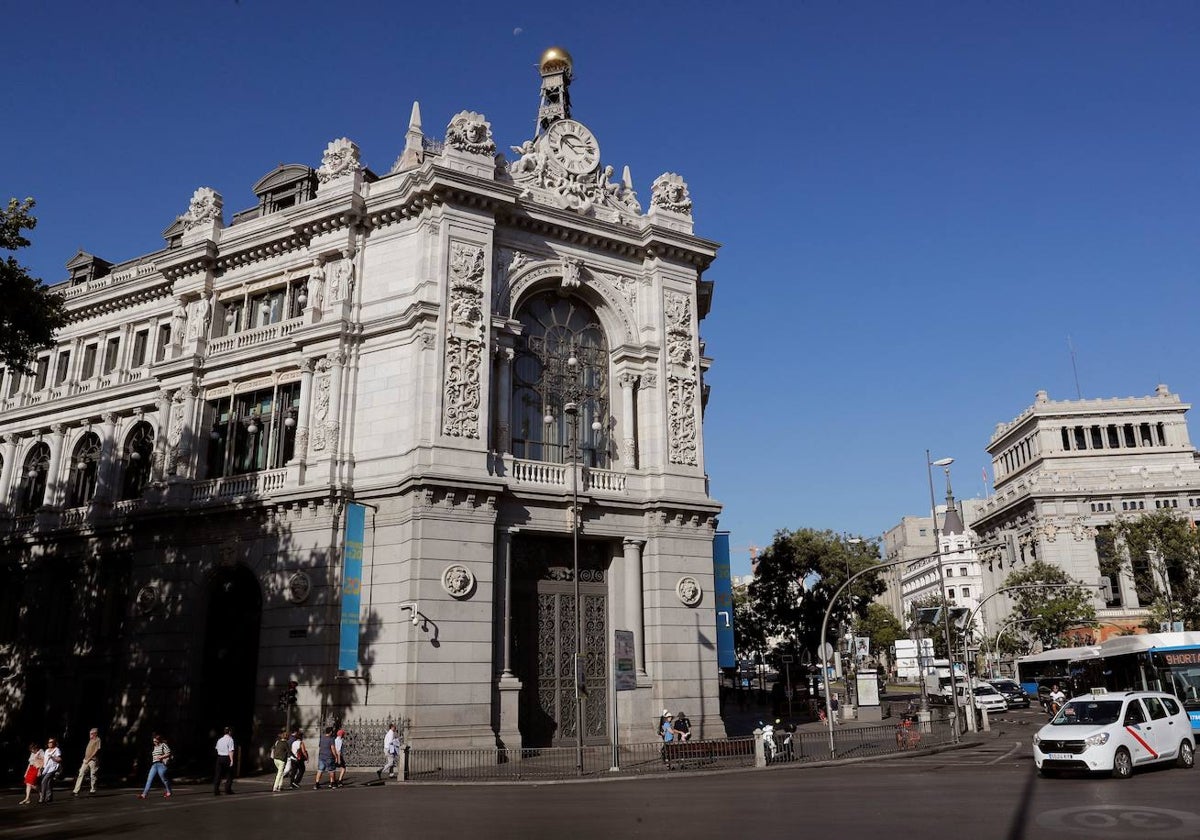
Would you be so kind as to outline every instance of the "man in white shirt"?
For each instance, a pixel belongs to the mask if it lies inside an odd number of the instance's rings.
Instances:
[[[49,804],[53,798],[53,785],[61,765],[62,758],[60,750],[55,739],[51,738],[48,742],[44,754],[43,774],[41,779],[39,801],[44,804]]]
[[[216,762],[214,780],[214,795],[220,795],[221,778],[225,778],[225,793],[230,795],[234,793],[232,786],[234,771],[234,764],[236,749],[234,740],[231,734],[231,728],[225,727],[223,736],[216,743]]]
[[[385,735],[383,745],[385,757],[385,764],[377,772],[377,778],[382,779],[383,772],[387,772],[390,778],[396,778],[395,770],[400,746],[395,723],[389,725],[388,731]]]

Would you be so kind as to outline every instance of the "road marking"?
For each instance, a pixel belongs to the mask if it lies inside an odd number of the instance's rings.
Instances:
[[[998,763],[1012,756],[1016,752],[1021,749],[1023,745],[1021,741],[1015,741],[1013,747],[1006,753],[986,763],[990,765]]]
[[[1200,815],[1191,812],[1149,807],[1130,807],[1110,805],[1097,805],[1054,810],[1038,815],[1036,821],[1039,826],[1089,837],[1093,840],[1108,838],[1119,840],[1135,836],[1152,836],[1156,838],[1195,838],[1200,832]]]

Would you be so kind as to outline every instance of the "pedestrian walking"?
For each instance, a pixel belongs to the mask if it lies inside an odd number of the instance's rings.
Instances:
[[[317,767],[313,789],[319,790],[322,774],[327,771],[330,789],[334,787],[335,775],[334,750],[334,731],[332,727],[327,727],[324,732],[319,738],[318,747]]]
[[[30,743],[29,747],[30,753],[27,768],[23,778],[25,785],[25,797],[19,804],[31,804],[33,791],[38,788],[38,780],[43,768],[44,758],[44,753],[36,743]]]
[[[384,773],[388,773],[389,778],[396,779],[395,769],[400,749],[399,738],[396,731],[396,724],[391,723],[384,737],[383,750],[385,758],[385,763],[377,772],[377,778],[381,780]]]
[[[290,743],[291,762],[290,785],[291,789],[299,789],[306,769],[306,763],[309,757],[300,728],[297,726],[292,735]]]
[[[334,750],[335,764],[338,774],[335,786],[342,787],[344,783],[344,778],[346,771],[346,764],[344,752],[344,742],[346,731],[342,729],[338,729],[336,735],[334,742]]]
[[[171,759],[171,751],[164,737],[154,732],[153,737],[152,760],[143,791],[138,795],[138,799],[146,799],[153,782],[156,777],[160,779],[165,789],[164,798],[170,798],[172,794],[168,773],[168,766]]]
[[[236,747],[230,727],[225,727],[223,736],[216,741],[216,755],[214,777],[214,795],[221,795],[220,787],[223,778],[225,782],[225,793],[229,795],[233,794],[234,763],[236,755]]]
[[[290,757],[287,731],[283,730],[279,734],[272,748],[272,759],[277,769],[277,773],[272,790],[276,792],[281,791],[284,778]]]
[[[90,795],[95,795],[99,756],[102,744],[97,728],[92,728],[89,732],[89,739],[85,747],[85,751],[80,769],[77,775],[72,796],[79,797],[85,774],[90,774]]]
[[[47,746],[44,752],[44,763],[41,777],[39,803],[48,804],[53,801],[53,786],[61,766],[62,756],[56,740],[52,738],[47,741]]]

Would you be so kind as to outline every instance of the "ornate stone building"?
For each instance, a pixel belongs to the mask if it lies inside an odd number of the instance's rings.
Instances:
[[[1195,520],[1200,519],[1200,464],[1189,438],[1185,415],[1190,406],[1161,384],[1152,396],[1085,400],[1051,400],[1045,391],[1038,391],[1034,403],[1012,422],[999,424],[987,448],[992,457],[996,493],[985,502],[971,525],[982,543],[1006,542],[1008,548],[981,551],[985,590],[1000,587],[1009,572],[1035,557],[1062,568],[1072,579],[1091,584],[1108,583],[1109,592],[1097,588],[1096,603],[1099,639],[1141,624],[1148,614],[1138,595],[1138,577],[1150,571],[1132,569],[1127,557],[1110,556],[1103,533],[1118,516],[1136,516],[1149,510],[1176,510]],[[983,606],[986,618],[992,628],[1008,614],[1010,606],[1002,595]]]
[[[27,378],[9,372],[0,383],[0,728],[26,736],[83,732],[95,725],[130,744],[156,727],[203,746],[214,728],[231,723],[251,745],[266,744],[284,718],[277,701],[290,679],[299,682],[298,715],[310,724],[328,716],[403,717],[412,741],[464,746],[573,744],[580,726],[588,743],[608,742],[613,728],[613,630],[634,632],[638,688],[617,695],[623,738],[646,739],[661,707],[685,708],[704,737],[723,734],[717,703],[712,550],[717,504],[707,493],[702,426],[707,360],[699,332],[713,292],[704,276],[718,245],[695,235],[687,184],[670,172],[655,179],[644,210],[627,171],[616,181],[591,130],[571,118],[571,57],[552,49],[542,57],[538,133],[504,158],[483,115],[461,111],[437,140],[425,135],[416,104],[399,158],[385,175],[366,169],[350,139],[331,141],[319,167],[281,165],[255,184],[256,205],[226,218],[221,194],[202,186],[153,254],[113,264],[82,252],[68,264],[69,325]],[[358,668],[337,670],[345,519],[351,501],[367,505],[360,596]],[[576,668],[587,697],[576,705]]]

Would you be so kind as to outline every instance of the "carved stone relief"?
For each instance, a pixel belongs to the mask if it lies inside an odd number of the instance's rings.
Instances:
[[[669,461],[675,464],[696,466],[698,455],[698,435],[695,405],[698,385],[696,364],[691,329],[691,301],[686,295],[669,291],[664,294],[667,325],[667,344],[668,364],[667,385],[669,436]]]
[[[326,264],[324,274],[327,286],[328,299],[331,304],[340,302],[351,297],[354,283],[354,266],[353,261],[347,253],[343,253],[343,258]]]
[[[534,259],[528,254],[517,249],[500,248],[495,251],[493,278],[493,299],[494,307],[498,311],[508,289],[509,279],[515,275]]]
[[[447,128],[445,139],[446,145],[459,151],[479,155],[495,155],[496,149],[490,125],[482,114],[470,111],[461,111],[452,118]]]
[[[223,197],[210,187],[200,187],[194,193],[191,199],[187,211],[178,218],[182,222],[185,231],[212,221],[220,222],[222,213],[223,203]]]
[[[692,203],[686,182],[677,173],[664,173],[653,182],[651,204],[656,207],[690,216],[692,212]]]
[[[289,601],[294,604],[300,604],[306,601],[311,593],[312,585],[311,578],[304,572],[300,571],[295,573],[289,578],[287,586],[287,596]]]
[[[207,298],[202,297],[188,305],[187,320],[187,339],[194,340],[205,337],[207,333],[211,305]]]
[[[459,564],[452,564],[444,570],[441,581],[444,590],[453,597],[457,599],[463,599],[469,597],[475,589],[476,579],[474,575],[466,566]]]
[[[181,455],[180,451],[184,421],[184,407],[183,402],[184,398],[182,392],[176,392],[172,399],[167,436],[168,449],[166,469],[167,475],[176,475]]]
[[[316,364],[317,374],[314,380],[314,397],[309,441],[311,448],[314,452],[321,452],[325,450],[327,445],[327,423],[329,415],[331,399],[331,362],[326,357]]]
[[[690,576],[685,576],[678,581],[676,589],[677,596],[681,602],[687,606],[692,607],[697,606],[702,599],[703,592],[697,580]]]
[[[316,170],[319,183],[326,183],[352,174],[361,168],[360,153],[359,147],[346,137],[331,140],[323,153],[321,166]]]
[[[523,188],[522,197],[612,221],[631,224],[643,211],[634,191],[627,167],[620,182],[613,182],[614,169],[611,165],[578,171],[575,167],[568,168],[554,162],[545,145],[546,140],[545,136],[509,148],[519,157],[500,175]]]
[[[451,244],[449,271],[449,294],[446,322],[445,373],[443,416],[443,434],[448,436],[478,439],[480,435],[481,376],[485,340],[483,301],[483,285],[485,269],[484,248],[455,241]]]

